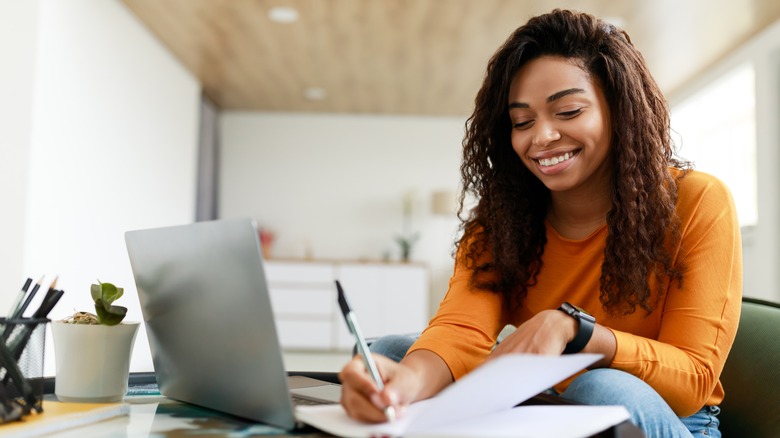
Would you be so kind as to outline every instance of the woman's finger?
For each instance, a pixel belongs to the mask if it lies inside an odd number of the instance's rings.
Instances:
[[[385,408],[397,404],[397,397],[393,391],[379,391],[378,387],[366,369],[361,358],[356,357],[345,366],[339,375],[342,385],[342,396],[341,403],[350,416],[362,421],[379,422],[386,421]],[[398,364],[380,355],[373,356],[381,375],[389,377],[383,377],[383,383],[389,384]]]
[[[348,415],[360,421],[375,423],[387,421],[384,410],[379,408],[369,399],[362,394],[347,387],[342,387],[341,403]]]
[[[365,395],[367,399],[370,395],[379,391],[377,386],[366,369],[361,358],[357,356],[348,362],[339,374],[339,378],[342,384],[350,386],[353,389]]]

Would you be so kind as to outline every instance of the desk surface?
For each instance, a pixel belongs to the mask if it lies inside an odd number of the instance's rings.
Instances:
[[[330,437],[332,436],[309,427],[296,431],[290,432],[266,425],[254,423],[221,414],[211,410],[171,400],[161,396],[128,396],[124,401],[130,405],[130,413],[126,416],[122,416],[66,430],[45,436],[53,438],[120,437],[244,437],[250,436],[295,437]],[[626,422],[596,436],[600,437],[631,438],[640,438],[645,435],[630,423]]]
[[[158,394],[154,391],[146,391],[142,388],[149,386],[150,376],[136,376],[131,378],[131,395],[126,396],[124,401],[130,406],[129,414],[47,435],[54,438],[115,437],[214,437],[227,436],[234,437],[263,436],[330,437],[330,435],[309,427],[291,432],[277,428],[244,420],[207,409],[172,400]],[[628,421],[597,435],[599,437],[630,438],[644,438],[642,432]],[[538,395],[523,404],[560,404],[561,400],[557,397]],[[53,394],[46,394],[45,400],[57,400]],[[313,377],[324,378],[317,373]],[[290,373],[307,375],[307,373]],[[138,385],[133,389],[133,383]]]
[[[246,421],[210,410],[168,399],[162,396],[127,396],[124,401],[130,405],[130,415],[116,417],[103,421],[65,430],[45,436],[54,438],[115,437],[196,437],[228,437],[265,436],[327,437],[331,436],[311,428],[291,432],[265,425]]]

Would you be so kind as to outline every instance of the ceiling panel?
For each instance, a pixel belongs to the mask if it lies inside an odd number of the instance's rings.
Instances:
[[[489,57],[515,28],[532,16],[551,10],[555,6],[586,11],[610,20],[626,29],[645,57],[660,86],[669,94],[780,17],[780,0],[733,1],[729,0],[579,0],[550,2],[543,0],[122,0],[126,5],[200,81],[206,94],[222,109],[450,116],[469,115]],[[299,19],[292,23],[275,23],[268,18],[269,9],[279,6],[291,7],[298,11]],[[326,96],[319,100],[307,98],[307,89],[318,88]]]

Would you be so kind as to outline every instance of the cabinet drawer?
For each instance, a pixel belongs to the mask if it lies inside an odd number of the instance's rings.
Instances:
[[[313,283],[324,284],[332,284],[335,277],[334,272],[334,265],[325,263],[305,263],[283,262],[267,262],[264,264],[267,281],[271,284],[279,283],[298,284],[309,284]]]
[[[333,313],[336,302],[335,292],[330,288],[298,286],[270,286],[270,293],[274,314],[281,316],[289,315],[294,316],[317,316],[328,317]]]
[[[323,321],[314,320],[310,321],[294,319],[287,319],[279,318],[277,321],[277,327],[280,343],[285,349],[309,349],[328,350],[332,348],[333,339],[332,330],[332,325],[329,320]]]

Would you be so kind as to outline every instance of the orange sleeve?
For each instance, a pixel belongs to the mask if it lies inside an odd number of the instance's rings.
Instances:
[[[469,288],[469,281],[472,271],[465,266],[461,256],[457,258],[453,275],[450,280],[448,291],[441,303],[437,312],[418,340],[414,343],[409,352],[422,349],[429,350],[441,357],[447,365],[454,379],[458,379],[484,361],[494,346],[499,333],[503,327],[501,296],[493,292]]]
[[[670,284],[663,305],[660,331],[657,341],[612,329],[618,344],[612,367],[634,374],[652,386],[669,404],[678,416],[689,416],[705,405],[716,405],[722,401],[724,394],[719,378],[736,333],[741,307],[742,281],[742,263],[740,230],[733,201],[727,188],[715,178],[693,171],[680,181],[678,209],[681,220],[682,239],[677,256],[685,265],[682,283],[674,281]]]

